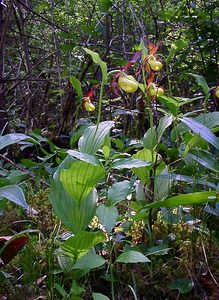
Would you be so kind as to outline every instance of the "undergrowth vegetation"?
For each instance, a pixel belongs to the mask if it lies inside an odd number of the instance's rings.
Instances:
[[[182,31],[182,38],[175,39],[173,34],[171,43],[160,42],[154,43],[143,37],[133,48],[128,60],[115,56],[109,63],[109,57],[103,60],[94,47],[81,47],[82,60],[89,59],[92,70],[88,75],[86,86],[77,74],[70,74],[68,84],[73,92],[75,109],[69,135],[65,135],[54,125],[43,129],[26,127],[23,134],[14,129],[13,133],[1,133],[0,141],[0,299],[92,299],[96,300],[155,299],[218,299],[219,264],[218,259],[219,236],[218,232],[219,218],[219,185],[218,181],[219,119],[218,105],[219,93],[213,70],[208,79],[195,71],[200,68],[208,69],[204,57],[208,57],[201,43],[191,43],[201,51],[193,60],[192,53],[185,59],[183,51],[192,35],[197,37],[197,29],[190,22],[186,31]],[[162,7],[162,14],[166,24],[181,16],[179,9],[175,11]],[[110,16],[111,1],[99,1],[104,16]],[[203,16],[198,14],[198,25],[202,30],[199,35],[204,37]],[[196,9],[187,0],[187,12],[190,18]],[[129,8],[136,19],[135,2],[131,0]],[[60,87],[52,93],[60,96],[66,92]],[[60,132],[59,138],[55,139],[52,130]],[[188,86],[183,86],[185,79],[189,82]],[[154,39],[158,41],[159,31]],[[212,52],[216,45],[212,42]],[[183,77],[178,77],[181,69]],[[194,69],[188,67],[193,63]],[[96,77],[92,79],[92,71]]]

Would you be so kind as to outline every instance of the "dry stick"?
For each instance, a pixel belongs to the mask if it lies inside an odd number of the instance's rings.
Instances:
[[[202,248],[206,264],[207,264],[207,268],[209,272],[209,274],[210,274],[212,279],[217,287],[218,285],[218,284],[211,271],[209,266],[206,253],[205,248],[202,240]]]
[[[29,47],[27,39],[24,34],[25,34],[25,31],[26,19],[20,5],[18,7],[18,13],[20,18],[17,17],[16,11],[14,12],[15,18],[17,22],[17,26],[20,34],[20,39],[21,41],[24,54],[23,58],[24,60],[24,66],[26,69],[27,74],[28,72],[28,78],[32,79],[31,78],[31,61],[29,51]],[[31,112],[34,108],[34,103],[32,95],[33,95],[33,89],[32,82],[27,80],[26,85],[28,91],[31,95],[28,100],[26,106],[27,106],[26,113],[26,119],[27,125],[30,130],[32,129],[32,122],[34,122]]]
[[[130,9],[133,20],[134,20],[135,17],[137,24],[138,22],[138,27],[140,28],[142,37],[144,37],[146,33],[144,21],[143,23],[143,19],[141,24],[141,22],[140,22],[131,3],[129,3],[129,9]]]
[[[124,54],[124,55],[127,59],[126,50],[126,42],[125,44],[126,40],[125,41],[126,33],[126,27],[124,13],[125,15],[125,0],[123,0],[122,3],[122,43]]]
[[[3,6],[1,2],[0,5],[0,32],[0,78],[2,82],[1,81],[0,90],[0,128],[5,130],[6,126],[8,131],[8,119],[6,111],[6,109],[5,92],[3,78],[4,80],[5,66],[5,39],[8,26],[11,13],[12,9],[12,2],[11,2],[8,9],[7,15],[5,21],[4,20]]]
[[[5,162],[10,164],[19,170],[28,175],[32,178],[35,179],[36,177],[34,173],[15,163],[11,160],[5,156],[1,154],[0,155],[0,159],[4,160]],[[40,178],[40,182],[44,185],[48,187],[49,187],[49,184],[45,181],[41,179]]]
[[[4,26],[1,39],[0,42],[0,49],[2,48],[6,34],[8,25],[10,18],[10,17],[12,10],[12,2],[14,1],[11,1],[8,9],[8,13],[6,17]]]
[[[53,55],[57,52],[61,50],[57,50],[49,54],[45,57],[43,58],[30,69],[28,73],[27,73],[16,83],[9,89],[8,89],[7,93],[17,87],[18,84],[19,86],[20,81],[24,80],[24,79],[28,74],[30,72],[35,69],[35,68],[41,64],[52,55]],[[6,87],[5,89],[2,91],[6,91]]]

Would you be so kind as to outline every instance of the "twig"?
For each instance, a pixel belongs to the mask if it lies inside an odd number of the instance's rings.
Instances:
[[[35,179],[36,177],[34,173],[17,164],[15,163],[11,160],[5,156],[1,154],[0,155],[0,159],[1,159],[17,168],[19,170],[28,175],[32,178]],[[45,181],[41,179],[40,178],[40,182],[47,187],[49,187],[49,184]]]
[[[209,274],[210,274],[212,279],[216,285],[217,287],[218,285],[218,284],[211,271],[209,266],[206,253],[205,248],[203,242],[202,243],[202,248],[206,264],[207,264],[207,268],[209,272]]]
[[[25,9],[29,11],[33,14],[39,17],[47,23],[52,26],[57,28],[58,29],[63,31],[64,32],[69,34],[69,31],[68,31],[57,25],[53,25],[55,24],[44,17],[33,10],[21,1],[19,0],[18,1]]]

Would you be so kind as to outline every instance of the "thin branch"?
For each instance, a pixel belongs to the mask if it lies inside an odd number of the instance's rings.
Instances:
[[[19,0],[17,0],[25,9],[29,11],[35,15],[39,17],[47,23],[52,26],[64,32],[69,34],[69,31],[67,31],[61,27],[57,25],[56,25],[52,22],[47,19],[33,10],[21,1]]]
[[[0,155],[0,159],[5,161],[5,162],[10,164],[16,168],[17,169],[21,171],[29,176],[34,179],[36,178],[35,174],[32,172],[19,165],[15,163],[11,160],[5,156],[1,154]],[[41,179],[40,182],[44,185],[48,187],[49,187],[49,184],[45,181]]]
[[[61,50],[57,50],[49,54],[45,57],[43,58],[30,69],[29,72],[26,73],[22,78],[18,80],[18,82],[13,85],[7,92],[11,91],[12,90],[17,87],[22,80],[27,76],[28,76],[30,72],[45,61],[46,60],[52,55],[53,55],[57,52]],[[3,90],[6,91],[6,88]]]

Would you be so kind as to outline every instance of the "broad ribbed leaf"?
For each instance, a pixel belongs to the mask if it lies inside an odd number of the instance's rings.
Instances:
[[[107,204],[114,205],[126,199],[127,196],[129,195],[131,187],[130,184],[131,183],[127,180],[125,180],[121,182],[118,182],[112,185],[108,190],[107,200]]]
[[[71,272],[75,264],[75,263],[74,259],[61,253],[61,254],[57,256],[58,263],[61,269],[64,273],[68,273]]]
[[[60,182],[53,182],[51,186],[50,193],[49,197],[53,207],[53,209],[56,215],[63,223],[63,224],[75,234],[76,234],[86,229],[89,224],[94,216],[96,211],[98,198],[96,190],[94,188],[92,191],[83,201],[82,203],[79,203],[72,198],[70,196],[65,190]]]
[[[132,156],[134,159],[138,159],[145,162],[150,162],[150,164],[148,166],[144,167],[133,168],[132,171],[138,176],[142,183],[143,184],[144,184],[148,181],[149,177],[149,172],[153,164],[156,160],[156,152],[151,150],[152,149],[143,149],[141,150],[140,150],[135,154]]]
[[[108,297],[100,293],[92,293],[93,300],[110,300]]]
[[[89,163],[82,161],[75,161],[71,164],[71,168],[61,170],[60,175],[60,180],[62,183],[65,189],[74,200],[79,202],[80,203],[85,199],[94,187],[105,175],[105,170],[103,166],[101,165],[95,166]]]
[[[173,118],[171,114],[170,116],[164,116],[164,117],[160,119],[157,130],[158,142],[159,143],[164,132],[172,123],[173,122]]]
[[[155,126],[152,126],[154,127],[148,129],[143,138],[143,144],[145,148],[150,149],[154,149],[157,143],[157,135]]]
[[[102,204],[100,204],[97,209],[96,213],[99,221],[105,228],[108,233],[110,233],[113,228],[116,224],[118,217],[118,211],[116,207],[114,206],[106,206]]]
[[[100,149],[104,142],[105,137],[109,134],[110,129],[113,127],[114,123],[113,121],[104,121],[106,122],[101,122],[98,127],[94,125],[88,127],[83,135],[79,140],[78,146],[80,152],[85,153],[92,155],[93,155]]]
[[[101,60],[101,59],[98,53],[92,51],[86,48],[83,48],[85,51],[86,52],[90,55],[91,55],[93,61],[100,66],[102,73],[102,80],[104,83],[107,79],[107,64]]]
[[[172,179],[168,178],[168,167],[166,167],[159,175],[155,176],[154,185],[154,199],[156,200],[160,200],[165,199],[168,197],[171,186]],[[163,177],[162,175],[167,175]]]
[[[212,129],[212,130],[218,127],[219,125],[219,112],[210,112],[212,113],[203,114],[198,116],[194,118],[193,119],[207,127],[208,129]],[[189,127],[184,124],[185,123],[181,123],[177,126],[177,130],[172,130],[171,137],[172,140],[175,141],[177,137],[176,136],[176,132],[183,134],[184,133],[188,131],[189,131]]]
[[[212,187],[210,188],[216,189],[216,185],[204,179],[197,177],[195,177],[184,175],[172,173],[171,173],[167,175],[167,177],[168,178],[172,180],[180,181],[185,182],[192,185],[198,185],[196,184]],[[165,175],[161,175],[164,176],[166,177]]]
[[[154,149],[155,146],[159,143],[164,132],[172,123],[173,119],[172,115],[170,116],[166,116],[160,119],[159,124],[156,131],[156,129],[155,126],[151,128],[149,128],[144,136],[143,140],[143,144],[145,148],[150,149]]]
[[[73,267],[73,269],[91,270],[92,269],[97,268],[101,266],[106,262],[104,258],[99,255],[98,255],[95,253],[87,253],[87,254],[78,260]]]
[[[3,136],[0,136],[0,150],[10,145],[17,143],[26,139],[30,138],[30,137],[24,134],[14,133],[12,134],[7,134]]]
[[[209,192],[201,192],[185,194],[168,198],[164,200],[155,202],[150,204],[147,204],[144,208],[146,209],[157,208],[166,207],[164,208],[181,206],[192,205],[201,204],[213,201],[219,202],[219,198],[218,195],[216,191]]]
[[[204,125],[210,129],[214,129],[212,128],[217,127],[219,126],[219,112],[210,112],[212,113],[203,114],[196,117],[195,120]]]
[[[137,251],[129,250],[128,250],[121,254],[120,254],[116,261],[116,262],[125,263],[146,263],[151,261],[145,256],[141,253]]]
[[[179,119],[185,124],[194,132],[210,143],[212,145],[218,149],[219,151],[219,138],[216,137],[212,132],[212,131],[202,124],[191,118],[185,117]]]
[[[73,157],[78,159],[89,163],[95,166],[101,165],[100,164],[100,163],[97,158],[92,155],[86,154],[88,153],[83,153],[73,150],[68,150],[67,153]]]
[[[136,168],[147,167],[152,165],[152,162],[148,161],[145,161],[133,158],[123,158],[121,159],[117,159],[113,162],[111,167],[115,169],[127,169]]]
[[[106,238],[102,231],[94,232],[89,232],[83,231],[65,241],[62,245],[61,243],[61,248],[65,251],[66,255],[67,255],[77,260],[84,256],[87,253],[96,245],[102,242],[106,242]]]
[[[81,231],[85,230],[91,221],[96,211],[98,197],[95,189],[93,189],[89,195],[84,199],[82,203],[80,203],[71,197],[68,192],[64,189],[63,185],[59,179],[59,175],[62,169],[70,168],[72,164],[74,164],[75,160],[69,156],[61,163],[61,164],[57,169],[53,177],[53,181],[51,186],[49,198],[52,204],[55,213],[58,218],[62,221],[64,225],[68,228],[75,234],[79,233]]]
[[[28,209],[28,205],[27,205],[25,197],[23,192],[21,188],[15,185],[10,185],[8,186],[7,186],[0,188],[0,200],[3,198],[5,198],[21,206],[26,209]]]
[[[192,150],[188,155],[188,156],[193,158],[196,161],[205,167],[213,171],[218,172],[219,172],[219,163],[217,159],[210,153],[206,151],[202,150]]]

